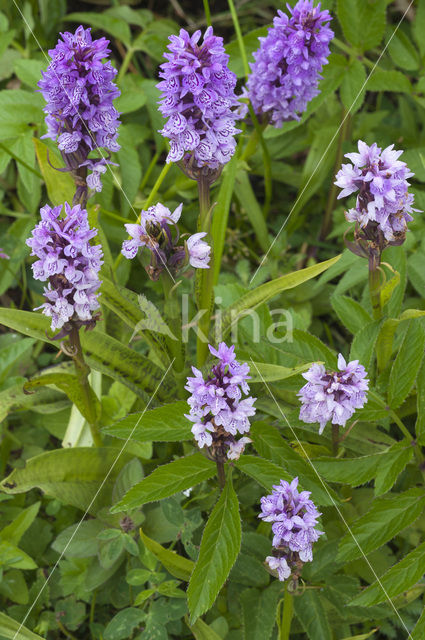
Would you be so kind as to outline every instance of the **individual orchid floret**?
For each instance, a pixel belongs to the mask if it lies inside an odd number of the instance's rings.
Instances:
[[[208,27],[200,44],[201,31],[197,31],[191,36],[182,28],[178,36],[172,35],[169,39],[168,52],[163,55],[168,60],[161,65],[160,76],[162,80],[157,86],[161,92],[160,111],[167,121],[160,133],[170,141],[170,150],[166,162],[182,162],[181,166],[190,177],[196,179],[200,168],[206,168],[217,171],[230,160],[235,150],[236,144],[234,137],[240,131],[235,126],[235,121],[241,117],[238,111],[240,104],[234,91],[237,77],[228,67],[229,56],[225,52],[222,38],[214,36],[212,27]]]
[[[404,152],[395,150],[393,144],[383,150],[374,143],[369,147],[364,141],[358,141],[358,153],[349,153],[345,156],[350,160],[352,164],[343,164],[341,170],[337,173],[335,184],[343,190],[337,198],[343,198],[358,192],[355,207],[347,211],[345,215],[348,221],[355,222],[365,240],[376,241],[382,250],[387,244],[398,245],[403,243],[407,230],[407,223],[413,219],[410,214],[418,210],[413,208],[414,196],[408,192],[409,185],[408,178],[414,175],[399,157]]]
[[[52,208],[48,204],[40,210],[42,220],[34,229],[30,238],[25,241],[32,250],[31,255],[39,258],[32,265],[33,274],[35,279],[48,282],[48,286],[44,288],[45,303],[40,307],[45,315],[51,318],[51,330],[62,329],[60,336],[68,334],[72,329],[82,327],[93,328],[99,316],[98,290],[101,284],[98,274],[102,264],[103,253],[100,245],[93,245],[89,243],[97,234],[97,229],[90,228],[86,210],[79,205],[71,206],[65,202],[65,214],[62,218],[63,204]]]
[[[266,562],[272,571],[276,571],[280,582],[287,579],[292,575],[296,581],[303,564],[313,560],[312,546],[323,533],[316,528],[317,520],[321,514],[319,513],[310,497],[310,491],[298,491],[298,478],[296,477],[289,483],[282,479],[279,485],[274,485],[271,494],[261,498],[261,512],[258,517],[264,521],[272,523],[272,531],[274,535],[272,544],[274,548],[273,555],[266,558]]]
[[[307,423],[320,423],[319,434],[321,434],[329,421],[336,425],[344,426],[354,413],[356,409],[362,408],[367,401],[368,382],[366,369],[357,360],[347,363],[340,353],[338,359],[338,372],[327,371],[323,365],[315,363],[303,376],[307,381],[297,394],[301,400],[300,419]]]
[[[87,195],[87,186],[97,191],[101,190],[100,175],[106,171],[106,165],[111,164],[109,157],[110,152],[118,151],[120,147],[117,141],[117,131],[119,124],[119,114],[113,105],[113,100],[121,94],[113,80],[117,72],[112,66],[110,61],[102,62],[109,55],[110,51],[107,46],[109,41],[104,38],[92,40],[91,29],[79,26],[74,33],[64,32],[61,36],[55,48],[49,51],[51,62],[38,85],[47,103],[45,109],[48,132],[44,137],[56,140],[67,168],[72,171],[81,194]],[[90,151],[99,152],[101,148],[106,149],[106,157],[88,159]],[[88,169],[93,172],[87,177]]]
[[[3,251],[4,250],[0,248],[0,259],[10,259],[10,257]]]
[[[251,441],[247,436],[236,440],[236,436],[248,433],[250,428],[249,418],[255,415],[254,398],[250,397],[242,398],[249,394],[249,367],[246,363],[240,364],[236,359],[233,346],[228,348],[224,342],[219,345],[218,351],[209,345],[210,352],[220,361],[213,366],[206,380],[198,369],[191,367],[195,377],[188,377],[186,388],[192,395],[188,398],[191,413],[185,417],[193,422],[192,432],[199,447],[207,447],[210,455],[214,460],[223,461],[227,458],[231,460],[237,460],[243,452],[245,447]]]
[[[329,43],[334,35],[328,24],[332,18],[327,10],[321,11],[320,3],[315,7],[312,0],[300,0],[293,9],[288,5],[290,17],[279,10],[273,22],[273,26],[265,37],[260,38],[260,48],[253,54],[255,62],[250,64],[251,72],[247,82],[248,94],[256,114],[265,117],[276,127],[281,127],[283,122],[290,120],[299,120],[307,105],[319,92],[318,87],[322,67],[328,63]]]
[[[182,204],[177,207],[173,213],[163,205],[159,203],[140,213],[140,221],[135,224],[126,224],[125,226],[130,238],[122,243],[122,254],[129,259],[133,259],[137,255],[139,248],[147,248],[150,253],[150,262],[146,269],[151,279],[156,281],[164,269],[174,275],[183,267],[189,263],[196,268],[209,268],[210,246],[201,239],[207,235],[206,233],[197,233],[191,236],[182,244],[177,224],[181,216]]]

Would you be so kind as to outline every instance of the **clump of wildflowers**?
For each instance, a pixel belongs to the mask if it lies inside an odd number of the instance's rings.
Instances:
[[[188,377],[186,388],[191,394],[187,401],[190,406],[190,414],[186,417],[193,422],[192,432],[199,447],[207,447],[213,459],[222,461],[226,458],[231,459],[238,459],[247,443],[251,441],[248,437],[243,437],[237,441],[234,436],[247,434],[251,428],[249,418],[254,415],[256,410],[254,406],[255,398],[251,397],[242,398],[243,395],[247,396],[249,392],[249,366],[245,363],[241,364],[235,359],[234,346],[228,347],[224,342],[219,345],[218,351],[209,344],[209,351],[220,361],[212,369],[206,380],[198,369],[191,367],[195,377]]]
[[[113,80],[117,72],[109,61],[101,62],[110,52],[107,46],[109,41],[104,38],[93,40],[89,29],[79,26],[74,34],[68,32],[62,33],[56,47],[48,52],[52,60],[38,85],[47,103],[43,110],[48,114],[46,118],[48,133],[44,136],[56,140],[67,167],[72,171],[80,187],[85,186],[85,180],[90,188],[101,191],[101,174],[105,172],[107,164],[112,164],[109,158],[88,158],[90,152],[103,147],[107,153],[117,151],[120,147],[117,141],[117,131],[119,124],[119,114],[113,105],[113,101],[120,93]],[[92,173],[86,178],[88,169]]]
[[[369,383],[365,369],[357,360],[347,363],[340,353],[338,359],[338,372],[327,371],[322,364],[314,364],[303,376],[308,382],[297,392],[302,404],[300,411],[300,419],[307,423],[319,422],[320,426],[318,434],[322,433],[329,420],[332,424],[344,426],[354,413],[356,409],[362,408],[367,401],[367,393]]]
[[[418,210],[413,208],[414,195],[408,192],[409,185],[408,178],[414,175],[408,168],[406,164],[398,159],[403,152],[394,150],[394,144],[382,150],[375,142],[370,147],[364,141],[358,141],[358,147],[359,153],[349,153],[345,155],[353,164],[344,164],[337,175],[335,184],[343,190],[337,198],[343,198],[358,192],[355,208],[349,209],[345,214],[348,221],[356,222],[366,240],[372,240],[379,243],[382,249],[386,244],[397,245],[404,241],[407,228],[407,223],[413,219],[410,214]]]
[[[97,235],[97,229],[90,229],[86,210],[79,205],[72,207],[65,202],[65,216],[61,217],[63,205],[52,207],[47,205],[40,210],[42,220],[34,229],[30,238],[25,241],[32,250],[31,254],[39,259],[32,264],[34,279],[48,282],[48,286],[44,288],[45,303],[40,307],[45,315],[51,318],[51,330],[62,329],[60,335],[66,335],[74,327],[78,328],[84,325],[88,328],[92,328],[99,316],[95,312],[99,309],[98,292],[101,283],[98,273],[102,264],[103,253],[100,245],[91,245],[89,241]]]
[[[179,205],[172,214],[163,204],[159,203],[145,211],[141,211],[139,223],[124,225],[131,238],[123,242],[121,253],[128,259],[132,259],[137,255],[139,248],[145,247],[150,251],[151,257],[150,263],[146,268],[151,279],[156,280],[165,268],[171,273],[175,273],[186,264],[190,263],[194,268],[209,268],[209,263],[211,247],[202,238],[206,236],[205,232],[197,233],[191,236],[182,244],[177,224],[180,218],[183,204]]]
[[[167,158],[167,162],[183,161],[183,166],[187,174],[195,178],[199,168],[205,167],[217,170],[229,161],[233,154],[236,146],[234,135],[239,132],[235,125],[240,105],[234,91],[237,79],[235,74],[228,69],[229,56],[225,52],[222,38],[213,35],[213,28],[208,26],[200,45],[201,31],[197,31],[191,36],[181,28],[179,35],[170,36],[169,52],[163,56],[169,60],[161,65],[160,77],[164,79],[157,85],[162,94],[159,109],[167,121],[160,133],[170,140],[170,151]]]
[[[334,34],[327,24],[332,18],[327,10],[321,11],[320,2],[315,8],[312,0],[300,0],[293,9],[287,4],[291,17],[279,10],[266,37],[260,39],[260,48],[253,54],[255,62],[250,64],[252,72],[247,83],[249,97],[256,113],[260,116],[264,114],[275,127],[281,127],[284,121],[299,120],[309,101],[319,93],[318,86],[323,65],[328,64],[329,43]]]
[[[271,570],[277,571],[279,581],[286,581],[293,573],[296,578],[303,564],[313,560],[312,545],[324,533],[316,529],[317,519],[321,515],[310,498],[310,491],[298,491],[298,480],[297,476],[291,483],[281,480],[279,485],[274,485],[272,494],[261,498],[261,512],[259,516],[263,521],[272,523],[272,530],[274,535],[272,544],[274,548],[273,554],[265,559]]]

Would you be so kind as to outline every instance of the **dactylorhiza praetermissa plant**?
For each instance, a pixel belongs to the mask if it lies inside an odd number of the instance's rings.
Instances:
[[[169,52],[163,55],[169,61],[162,64],[159,76],[164,79],[157,85],[162,95],[159,109],[167,121],[160,133],[170,140],[170,151],[167,157],[167,162],[181,162],[181,166],[189,176],[197,180],[197,172],[204,167],[217,170],[229,161],[234,152],[236,144],[234,135],[240,131],[235,127],[235,122],[240,116],[238,110],[241,106],[234,91],[237,79],[235,74],[228,69],[229,56],[225,52],[222,38],[213,35],[213,28],[208,26],[200,45],[201,31],[196,31],[191,37],[184,29],[180,30],[179,36],[174,35],[170,36]]]
[[[367,401],[367,392],[369,383],[365,369],[357,360],[347,363],[340,353],[338,359],[338,371],[327,371],[323,364],[314,364],[303,376],[308,382],[297,392],[301,402],[300,419],[307,423],[320,423],[319,434],[322,433],[328,421],[336,425],[344,426],[354,413],[356,409],[362,408]]]
[[[235,359],[234,346],[228,347],[224,342],[219,345],[218,351],[209,344],[209,349],[212,355],[219,359],[219,363],[212,367],[211,371],[206,380],[198,369],[191,367],[195,377],[188,377],[186,388],[192,395],[188,398],[191,413],[185,417],[193,422],[192,432],[199,447],[207,447],[210,455],[214,460],[219,461],[238,459],[247,443],[252,441],[245,436],[236,441],[235,436],[248,433],[250,429],[249,418],[255,414],[256,410],[254,406],[255,398],[250,397],[242,398],[249,393],[249,366],[245,363],[241,364]]]
[[[32,248],[31,254],[39,259],[32,264],[34,279],[48,282],[48,286],[44,289],[45,303],[39,307],[47,317],[51,317],[51,330],[61,329],[60,337],[68,334],[72,329],[81,327],[92,328],[100,315],[96,313],[100,306],[98,300],[98,290],[101,284],[98,275],[102,263],[103,253],[100,245],[91,245],[89,241],[97,235],[97,229],[90,229],[86,210],[79,205],[72,207],[65,202],[65,216],[61,217],[63,205],[52,207],[47,205],[40,210],[42,220],[34,229],[30,238],[25,243]]]
[[[409,185],[408,178],[414,175],[409,169],[406,164],[398,159],[403,152],[394,150],[393,144],[383,150],[374,143],[369,147],[364,141],[358,141],[358,147],[359,153],[352,153],[344,154],[353,164],[344,164],[337,175],[335,184],[343,190],[337,198],[343,198],[358,192],[355,208],[349,209],[346,213],[346,219],[351,222],[356,222],[357,230],[357,239],[373,241],[379,244],[381,250],[387,245],[398,245],[404,242],[407,229],[407,223],[413,219],[410,214],[419,210],[413,208],[414,196],[408,192]]]
[[[274,535],[272,544],[274,548],[273,554],[265,559],[271,570],[276,571],[280,581],[286,581],[293,573],[293,579],[297,579],[303,564],[313,560],[312,546],[323,533],[315,528],[320,514],[310,498],[310,492],[306,491],[298,492],[298,478],[296,477],[291,483],[281,480],[279,485],[274,485],[272,494],[261,498],[261,512],[259,516],[263,521],[272,523],[272,530]]]
[[[101,191],[102,187],[100,176],[105,172],[107,164],[113,164],[108,157],[89,158],[90,152],[102,148],[107,149],[107,155],[121,148],[117,142],[117,131],[119,124],[119,114],[113,105],[113,101],[120,93],[113,80],[117,72],[112,66],[110,61],[102,62],[111,53],[107,46],[110,42],[104,38],[93,41],[90,30],[79,26],[74,34],[67,32],[63,33],[55,48],[48,52],[52,60],[38,85],[47,103],[43,110],[48,114],[46,118],[48,133],[44,136],[57,141],[67,167],[73,172],[76,179],[97,191]],[[92,172],[86,178],[88,169]]]
[[[145,268],[151,279],[157,280],[162,271],[166,269],[173,274],[177,273],[182,267],[189,263],[195,268],[209,269],[210,247],[202,238],[206,236],[206,232],[199,232],[189,237],[182,244],[177,224],[180,218],[183,204],[180,204],[172,214],[169,209],[159,203],[140,213],[140,222],[136,224],[124,224],[130,239],[123,242],[122,253],[127,259],[132,259],[137,255],[139,248],[145,247],[150,251],[151,257],[150,264]]]
[[[255,62],[250,64],[252,72],[247,81],[248,94],[255,112],[260,116],[264,115],[274,127],[281,127],[284,121],[299,120],[309,101],[319,93],[318,86],[323,65],[328,63],[327,59],[330,53],[329,44],[334,34],[327,24],[332,18],[327,10],[321,12],[320,3],[314,8],[312,0],[300,0],[293,9],[287,4],[291,17],[279,10],[266,37],[260,38],[260,48],[253,54]]]

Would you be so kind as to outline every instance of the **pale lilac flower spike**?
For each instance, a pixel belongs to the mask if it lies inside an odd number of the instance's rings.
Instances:
[[[364,141],[358,141],[358,147],[359,153],[349,153],[345,155],[353,164],[344,164],[336,176],[335,185],[343,189],[337,198],[343,198],[357,192],[356,206],[346,212],[346,219],[351,222],[356,221],[362,229],[370,223],[378,226],[384,237],[388,243],[401,244],[407,230],[407,223],[413,219],[410,214],[419,210],[413,208],[414,196],[408,192],[409,185],[408,178],[414,175],[409,169],[405,163],[399,160],[402,151],[394,150],[393,144],[383,150],[374,143],[369,147]]]
[[[249,367],[246,363],[240,364],[236,359],[233,346],[229,347],[222,341],[217,351],[209,344],[209,349],[212,355],[219,359],[219,363],[212,367],[211,371],[206,380],[198,369],[191,367],[195,377],[188,377],[186,388],[192,395],[187,399],[190,406],[190,413],[186,417],[193,422],[192,432],[199,447],[208,447],[213,458],[220,460],[228,459],[235,460],[242,454],[246,444],[251,441],[247,436],[236,440],[235,436],[249,432],[250,428],[249,418],[254,415],[256,410],[254,406],[255,398],[249,397],[241,398],[249,393]]]
[[[315,528],[320,514],[310,498],[310,492],[306,491],[298,492],[298,480],[296,476],[291,483],[281,480],[279,485],[274,485],[271,494],[261,498],[261,512],[258,517],[264,521],[272,523],[274,555],[265,559],[271,570],[277,571],[279,580],[283,581],[289,578],[292,573],[298,572],[302,563],[313,561],[312,545],[324,533]]]
[[[322,364],[315,364],[302,376],[308,381],[297,394],[301,400],[300,419],[307,423],[320,423],[319,434],[322,433],[328,421],[338,425],[344,426],[354,413],[356,409],[362,408],[367,401],[367,392],[369,383],[365,369],[357,360],[347,363],[340,353],[338,359],[338,372],[327,371]]]

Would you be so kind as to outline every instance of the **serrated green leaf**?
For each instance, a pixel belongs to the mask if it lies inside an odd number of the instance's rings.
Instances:
[[[412,93],[412,86],[407,76],[400,71],[392,70],[388,71],[377,69],[370,76],[367,83],[367,91],[384,91],[393,92]]]
[[[250,430],[250,436],[259,455],[279,465],[293,477],[298,476],[303,489],[311,491],[314,502],[319,505],[332,505],[339,500],[334,491],[327,487],[325,483],[320,481],[320,478],[311,465],[287,443],[276,428],[265,421],[253,423]]]
[[[336,370],[337,362],[337,355],[318,338],[310,333],[295,328],[292,333],[292,341],[284,343],[280,345],[280,351],[294,355],[306,362],[316,361],[323,361],[326,367]]]
[[[269,282],[263,284],[250,291],[244,295],[235,303],[231,305],[223,316],[223,336],[225,336],[244,314],[247,309],[254,309],[285,290],[291,289],[315,277],[327,269],[338,261],[340,257],[339,255],[331,259],[304,269],[287,274]]]
[[[289,482],[294,478],[289,474],[283,470],[281,466],[263,458],[251,455],[243,455],[235,462],[235,466],[241,471],[252,478],[269,491],[271,491],[274,484],[279,484],[280,480],[283,479]]]
[[[403,69],[410,70],[410,71],[418,69],[419,63],[419,58],[415,47],[405,32],[401,29],[394,30],[394,28],[389,27],[387,32],[388,52],[395,65]]]
[[[111,509],[112,513],[139,507],[144,504],[165,498],[192,487],[214,476],[216,472],[216,468],[213,462],[198,452],[190,455],[158,467],[148,476],[129,490],[121,501]]]
[[[355,606],[371,606],[391,599],[414,586],[422,577],[425,572],[425,541],[403,558],[403,559],[388,570],[380,579],[369,586],[353,599],[349,604]]]
[[[331,298],[331,303],[334,310],[345,327],[354,335],[362,329],[368,324],[372,322],[372,319],[370,315],[360,303],[347,296],[341,295],[333,295]]]
[[[229,474],[224,488],[217,503],[212,512],[205,527],[201,542],[198,559],[190,579],[187,592],[188,596],[188,603],[192,624],[212,606],[232,567],[240,550],[241,540],[241,526],[238,499],[232,485],[231,475]]]
[[[283,593],[283,585],[276,580],[268,587],[260,592],[258,589],[248,589],[243,592],[240,597],[242,608],[244,624],[244,640],[257,640],[260,638],[263,640],[269,640],[274,628],[276,615],[276,609],[279,596]]]
[[[299,597],[294,598],[294,607],[295,613],[302,627],[307,634],[310,640],[332,640],[332,633],[320,595],[315,591],[311,590],[307,590]]]
[[[366,71],[360,60],[354,58],[350,61],[340,88],[340,94],[341,100],[345,108],[353,115],[362,106],[366,90]]]
[[[379,496],[390,490],[396,481],[399,475],[410,461],[412,459],[414,451],[412,446],[404,446],[401,444],[393,447],[385,454],[386,459],[385,464],[381,464],[377,470],[377,473],[375,479],[375,495]]]
[[[162,564],[169,573],[179,579],[182,580],[188,581],[192,573],[195,563],[192,561],[179,555],[174,551],[165,548],[157,542],[145,535],[141,528],[140,531],[140,536],[145,546]]]
[[[406,333],[402,344],[391,369],[388,391],[388,402],[391,408],[395,409],[399,407],[406,398],[410,391],[415,381],[423,359],[425,343],[425,333],[419,321],[411,320]]]
[[[351,346],[350,353],[350,360],[359,360],[368,371],[372,363],[375,351],[375,347],[378,337],[382,321],[376,320],[367,324],[356,333]]]
[[[379,45],[384,35],[385,27],[385,21],[387,0],[338,0],[337,5],[337,15],[345,36],[348,41],[361,53]]]
[[[146,618],[147,614],[140,609],[133,607],[128,607],[118,612],[106,626],[103,636],[104,640],[124,640],[132,636],[133,630],[141,624]]]
[[[192,423],[184,416],[188,411],[188,405],[186,401],[177,401],[151,410],[134,413],[127,416],[120,421],[112,425],[102,429],[103,433],[125,440],[131,435],[131,440],[139,442],[148,442],[152,441],[163,442],[176,442],[193,439],[193,435],[191,431]]]
[[[392,493],[375,499],[369,511],[351,524],[351,533],[347,533],[342,539],[339,546],[338,560],[345,561],[350,561],[362,556],[362,552],[366,554],[377,549],[394,537],[418,518],[425,505],[425,495],[421,489],[414,488],[402,493]]]
[[[425,360],[424,360],[418,373],[417,380],[417,418],[415,428],[415,432],[419,442],[424,443],[425,435]]]

